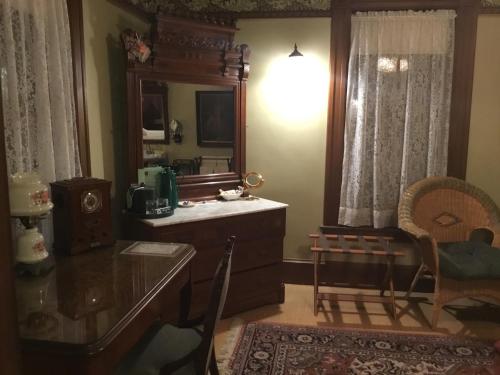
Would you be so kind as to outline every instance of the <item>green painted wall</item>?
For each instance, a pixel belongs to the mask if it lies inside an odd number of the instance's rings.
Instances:
[[[201,147],[197,145],[197,130],[196,107],[196,91],[225,91],[232,90],[232,87],[218,86],[200,85],[170,82],[168,85],[169,114],[169,118],[179,120],[183,127],[183,141],[180,145],[172,141],[165,148],[169,155],[170,160],[186,158],[190,159],[200,156],[222,156],[233,157],[233,148]]]
[[[126,108],[126,61],[119,34],[128,27],[143,33],[149,30],[149,26],[145,23],[107,1],[99,0],[84,0],[83,5],[84,39],[85,57],[85,74],[91,162],[92,176],[112,180],[112,199],[113,221],[115,228],[115,235],[119,236],[120,213],[125,203],[126,179],[126,145],[125,140],[127,129]]]
[[[247,170],[261,172],[266,179],[265,185],[255,194],[290,204],[287,214],[287,233],[285,241],[285,257],[289,259],[308,259],[309,255],[307,233],[315,231],[322,222],[328,87],[328,65],[330,45],[330,18],[305,18],[301,19],[254,19],[240,20],[238,24],[237,42],[248,44],[252,52],[250,77],[248,83],[247,108]],[[125,66],[118,34],[127,27],[145,31],[148,26],[105,0],[85,0],[84,5],[86,76],[92,169],[94,176],[110,179],[116,184],[123,176],[126,161],[124,145],[117,141],[123,138],[126,130],[125,75]],[[467,180],[483,188],[500,204],[500,62],[500,53],[496,46],[500,45],[500,15],[481,15],[479,22],[468,163]],[[306,57],[302,62],[287,58],[295,42]]]
[[[469,138],[467,180],[485,190],[500,207],[500,47],[500,14],[494,15],[483,15],[479,16],[475,66],[471,120]]]
[[[322,222],[326,140],[328,86],[329,78],[330,18],[304,18],[300,19],[274,19],[240,20],[238,24],[237,43],[247,43],[251,50],[247,100],[247,170],[262,173],[266,181],[262,188],[256,191],[256,195],[290,204],[287,210],[287,226],[285,242],[285,258],[309,258],[309,241],[307,234],[315,231]],[[304,56],[304,61],[288,58],[295,42]]]
[[[87,110],[89,122],[91,165],[93,176],[108,179],[114,182],[121,179],[124,171],[125,150],[121,141],[126,133],[126,86],[125,82],[126,64],[119,34],[128,27],[143,33],[149,31],[149,25],[107,1],[99,0],[84,0],[83,5],[85,63],[87,98]]]

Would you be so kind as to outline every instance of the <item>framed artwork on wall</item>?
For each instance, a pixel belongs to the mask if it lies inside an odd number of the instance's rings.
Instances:
[[[197,144],[202,147],[233,147],[235,125],[234,96],[233,91],[196,91],[197,138]]]
[[[482,0],[482,6],[481,13],[500,13],[500,0]]]

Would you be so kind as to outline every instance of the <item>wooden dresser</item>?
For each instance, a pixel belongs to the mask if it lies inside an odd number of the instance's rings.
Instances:
[[[280,303],[284,302],[284,290],[282,266],[283,252],[283,239],[285,234],[286,214],[286,204],[260,198],[256,200],[218,201],[210,201],[206,203],[199,203],[189,208],[177,208],[173,216],[161,219],[147,220],[128,219],[127,232],[131,239],[164,242],[178,242],[191,244],[197,249],[192,265],[193,294],[191,308],[191,317],[197,316],[204,311],[208,302],[212,278],[219,260],[223,253],[225,242],[228,236],[233,235],[237,237],[233,259],[230,285],[224,312],[224,317],[243,311],[268,304]]]

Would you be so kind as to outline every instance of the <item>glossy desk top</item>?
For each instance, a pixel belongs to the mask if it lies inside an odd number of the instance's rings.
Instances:
[[[113,247],[103,248],[72,256],[61,256],[56,259],[56,266],[48,275],[41,277],[19,277],[16,281],[19,329],[22,341],[26,344],[40,342],[69,345],[87,352],[102,349],[102,344],[120,332],[129,317],[139,312],[192,258],[195,252],[193,247],[188,245],[174,257],[120,254],[120,252],[135,242],[119,241]]]

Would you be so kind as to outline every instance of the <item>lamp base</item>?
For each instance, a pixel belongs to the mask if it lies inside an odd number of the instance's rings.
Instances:
[[[15,269],[17,276],[43,276],[49,273],[53,269],[55,265],[55,261],[52,255],[43,260],[36,263],[29,264],[25,263],[16,263]]]
[[[49,254],[46,249],[45,246],[43,235],[39,232],[37,226],[32,228],[28,228],[18,237],[17,242],[17,248],[16,261],[20,263],[31,264],[37,263],[47,258]]]

